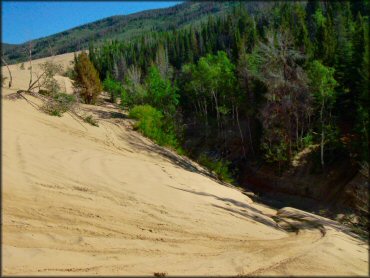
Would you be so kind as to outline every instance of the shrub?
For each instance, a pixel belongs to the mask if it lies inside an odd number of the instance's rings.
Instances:
[[[96,120],[90,115],[88,117],[87,115],[84,119],[85,122],[91,124],[93,126],[99,127],[97,126],[99,126]]]
[[[107,77],[104,81],[103,84],[104,89],[110,94],[110,96],[111,102],[114,103],[116,102],[116,98],[122,96],[122,94],[124,90],[123,85],[118,81],[117,81],[110,77],[109,73]]]
[[[88,56],[84,51],[82,53],[75,57],[74,66],[73,85],[77,91],[87,104],[94,104],[98,96],[102,90],[102,86],[99,77],[98,73],[91,61],[89,60]]]
[[[121,107],[122,109],[126,107],[130,108],[136,105],[141,105],[145,103],[145,100],[147,96],[147,92],[144,87],[140,84],[136,84],[127,80],[125,86],[121,92]]]
[[[75,96],[64,93],[57,93],[50,97],[49,99],[44,105],[43,107],[42,107],[44,111],[50,115],[54,116],[58,116],[61,117],[63,113],[72,110],[77,101]]]
[[[143,135],[149,138],[154,140],[158,145],[164,146],[168,146],[180,150],[178,142],[172,125],[165,121],[162,112],[149,105],[140,105],[136,106],[130,110],[129,117],[130,117],[139,121],[135,125],[135,129],[136,129],[143,133]]]
[[[74,69],[71,67],[67,67],[67,69],[61,74],[65,77],[69,77],[67,78],[73,79],[74,77]]]
[[[198,158],[199,163],[215,173],[219,179],[229,183],[233,183],[235,181],[232,177],[232,175],[229,170],[230,162],[231,161],[221,160],[223,159],[217,160],[213,159],[204,154],[201,154]]]
[[[20,69],[23,70],[25,69],[24,63],[22,62],[20,66]]]
[[[141,105],[145,104],[145,101],[147,97],[147,91],[145,87],[141,82],[141,74],[142,76],[141,70],[139,67],[132,65],[125,74],[124,83],[124,88],[121,93],[121,109],[127,108],[131,108],[136,105]]]
[[[311,133],[307,133],[307,135],[302,138],[302,140],[304,147],[308,147],[313,144],[313,134]]]
[[[43,89],[41,89],[37,92],[40,94],[48,97],[49,96],[52,94],[47,90]]]

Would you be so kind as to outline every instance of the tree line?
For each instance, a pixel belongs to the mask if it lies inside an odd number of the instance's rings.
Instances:
[[[105,89],[110,92],[112,102],[120,100],[121,106],[132,111],[133,116],[141,120],[141,129],[151,136],[163,137],[161,142],[166,146],[166,137],[170,141],[169,145],[197,157],[204,156],[204,151],[215,161],[235,160],[235,152],[240,163],[246,160],[262,160],[276,165],[279,173],[288,168],[297,153],[308,147],[314,147],[322,171],[340,154],[362,165],[368,163],[368,123],[369,41],[368,18],[369,4],[365,1],[310,1],[277,3],[263,7],[251,14],[242,2],[227,14],[217,17],[211,16],[203,23],[164,32],[151,32],[130,41],[112,41],[98,47],[90,45],[88,58],[96,69]],[[155,127],[155,133],[148,132]]]

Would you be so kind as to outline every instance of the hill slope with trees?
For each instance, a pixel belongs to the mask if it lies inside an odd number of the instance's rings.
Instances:
[[[2,44],[2,48],[3,54],[8,63],[13,63],[25,61],[28,57],[29,48],[32,47],[33,58],[38,58],[71,52],[87,48],[90,42],[98,43],[107,40],[113,40],[117,39],[124,40],[130,39],[145,33],[149,33],[153,31],[161,31],[181,28],[191,23],[196,23],[201,21],[211,14],[215,15],[226,12],[230,8],[236,4],[232,2],[186,2],[169,8],[149,10],[128,15],[116,16],[110,17],[64,31],[53,35],[23,43],[18,45]]]
[[[368,3],[359,1],[353,2],[310,1],[306,2],[263,3],[252,13],[246,4],[237,5],[222,15],[208,17],[207,21],[181,29],[148,33],[130,41],[114,41],[98,46],[90,46],[89,55],[102,80],[111,78],[125,88],[118,96],[124,109],[134,109],[134,117],[140,121],[149,122],[147,118],[160,116],[162,124],[151,126],[156,129],[161,125],[164,138],[177,138],[176,143],[171,139],[167,145],[185,152],[218,174],[220,178],[229,181],[234,179],[243,185],[260,189],[266,184],[270,192],[281,191],[307,198],[308,202],[298,202],[300,206],[311,201],[320,201],[320,205],[329,206],[335,211],[338,205],[366,212],[368,180],[368,103],[369,66]],[[141,128],[139,123],[138,127],[145,134],[151,134],[147,125]]]

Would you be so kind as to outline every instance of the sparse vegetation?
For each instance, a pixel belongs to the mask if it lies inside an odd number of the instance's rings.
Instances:
[[[211,158],[205,154],[201,154],[198,158],[199,163],[215,173],[219,179],[228,183],[232,183],[235,182],[229,169],[231,163],[222,159],[217,159]]]
[[[47,100],[44,104],[42,108],[42,110],[49,114],[49,115],[61,117],[63,113],[65,113],[69,111],[72,111],[77,103],[76,97],[74,95],[70,95],[65,93],[56,93],[51,96],[49,94],[49,96]]]
[[[65,77],[67,77],[71,79],[72,81],[74,77],[74,71],[73,67],[67,67],[67,69],[61,74]]]
[[[88,117],[87,115],[84,119],[85,122],[90,124],[90,125],[98,127],[99,126],[97,121],[90,115]]]
[[[56,93],[60,90],[60,87],[57,81],[54,77],[56,74],[60,74],[62,71],[62,66],[51,61],[46,61],[40,65],[41,70],[42,71],[38,74],[35,73],[37,77],[33,82],[31,78],[30,81],[29,86],[27,90],[29,92],[33,91],[34,89],[38,89],[39,91],[43,89],[50,93],[52,95]]]

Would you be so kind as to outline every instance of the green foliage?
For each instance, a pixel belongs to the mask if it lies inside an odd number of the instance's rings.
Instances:
[[[262,143],[261,147],[265,152],[265,157],[267,161],[272,163],[276,162],[280,163],[287,162],[289,158],[287,154],[288,154],[288,147],[289,147],[287,143],[283,141],[276,142],[272,141],[267,141],[266,139],[266,141]],[[276,130],[274,133],[278,133]]]
[[[153,66],[148,70],[150,71],[146,80],[147,92],[148,92],[147,97],[147,103],[158,109],[167,115],[172,115],[175,113],[178,102],[178,98],[177,89],[175,86],[172,86],[170,81],[165,79],[161,76],[160,72],[157,67]]]
[[[333,104],[336,98],[336,95],[334,90],[337,85],[337,83],[334,77],[334,68],[327,67],[323,65],[320,61],[314,60],[309,67],[308,74],[310,81],[310,85],[312,89],[317,102],[321,105],[324,101],[325,106],[329,106]]]
[[[141,105],[145,103],[145,100],[147,96],[147,92],[143,85],[138,85],[134,86],[126,85],[126,89],[125,87],[121,92],[121,108],[126,108],[124,107],[130,108],[136,105]]]
[[[229,161],[220,159],[216,160],[217,159],[212,159],[206,155],[205,154],[201,154],[198,158],[199,163],[215,173],[219,179],[228,183],[232,183],[235,182],[229,169],[231,163]]]
[[[307,135],[303,137],[303,141],[302,139],[304,147],[308,147],[312,145],[314,141],[313,142],[314,137],[312,133],[307,133]]]
[[[77,56],[75,56],[74,65],[74,79],[73,85],[79,94],[87,104],[94,104],[98,96],[102,90],[102,86],[99,77],[99,75],[94,66],[89,59],[86,53],[82,52]]]
[[[172,126],[167,123],[164,119],[163,113],[155,108],[149,105],[140,105],[134,107],[130,110],[129,117],[139,121],[135,124],[135,128],[139,130],[145,136],[151,139],[159,145],[164,146],[168,146],[176,149],[180,147],[178,142]]]
[[[326,18],[323,13],[322,9],[317,9],[314,14],[314,19],[317,26],[323,26],[326,22]]]
[[[147,97],[147,91],[144,85],[140,84],[141,76],[141,71],[138,67],[132,66],[127,71],[125,77],[124,88],[121,93],[121,107],[123,108],[128,107],[126,108],[131,108],[136,105],[143,105]]]
[[[110,95],[111,102],[115,103],[117,98],[118,97],[122,96],[123,92],[124,94],[124,89],[122,83],[113,79],[109,74],[103,82],[103,87]]]
[[[70,78],[72,80],[74,77],[74,69],[71,67],[67,67],[67,69],[63,72],[63,76]]]
[[[257,53],[257,49],[256,51],[254,51],[250,54],[246,54],[246,58],[245,56],[246,61],[246,65],[250,73],[250,75],[257,77],[258,77],[259,73],[260,73],[263,61],[262,62],[261,56]]]
[[[219,123],[221,115],[226,116],[231,110],[231,105],[234,104],[236,98],[234,94],[236,88],[235,65],[230,61],[225,52],[220,51],[215,55],[208,54],[207,56],[200,58],[197,64],[190,64],[184,65],[183,70],[184,74],[188,75],[188,78],[184,88],[190,103],[193,103],[194,107],[198,103],[203,102],[207,104],[211,107],[215,107],[213,112],[216,116]],[[208,111],[199,108],[198,113],[200,113],[207,122],[207,118]]]
[[[357,120],[356,127],[357,131],[360,135],[360,136],[359,140],[355,143],[357,143],[358,152],[359,156],[359,160],[362,161],[368,162],[369,160],[369,143],[368,145],[369,139],[369,113],[368,108],[369,106],[366,107],[360,104],[357,110]],[[369,103],[369,101],[366,102]]]
[[[359,134],[359,138],[356,143],[356,147],[360,162],[361,161],[369,162],[369,127],[370,123],[369,118],[369,105],[370,107],[369,98],[369,55],[370,57],[369,48],[369,32],[368,17],[362,18],[361,14],[359,14],[356,23],[356,32],[354,38],[355,55],[354,59],[356,64],[361,65],[357,68],[356,73],[352,78],[355,78],[355,85],[357,93],[357,97],[355,101],[356,108],[356,116],[355,131]]]
[[[143,118],[143,130],[152,137],[161,137],[153,134],[154,129],[158,134],[169,126],[174,134],[184,134],[184,142],[192,144],[213,151],[222,158],[231,152],[235,155],[235,145],[242,150],[243,159],[263,159],[278,164],[280,170],[289,166],[290,159],[303,148],[313,144],[321,144],[323,153],[328,157],[338,149],[343,150],[340,141],[344,138],[353,138],[347,150],[350,158],[368,159],[368,67],[369,48],[368,33],[368,5],[348,2],[332,2],[309,1],[305,2],[266,3],[256,6],[252,2],[239,3],[221,17],[213,16],[183,29],[173,26],[159,30],[154,27],[147,34],[142,34],[131,40],[112,40],[96,47],[90,47],[89,55],[102,78],[111,78],[122,82],[123,88],[120,92],[122,107],[127,108],[150,105],[163,116],[157,121],[156,113],[147,111],[152,116]]]
[[[321,138],[320,142],[321,146],[321,163],[324,167],[324,148],[325,144],[332,142],[338,141],[338,135],[336,129],[331,120],[331,115],[330,111],[335,101],[336,95],[334,89],[338,84],[334,78],[334,69],[329,67],[324,66],[320,61],[315,60],[311,64],[308,71],[308,75],[310,79],[310,85],[316,100],[316,109],[320,116],[321,130]]]
[[[60,86],[56,79],[54,78],[56,74],[61,74],[62,72],[62,66],[59,64],[54,63],[51,61],[46,61],[40,65],[40,68],[43,74],[41,79],[39,83],[40,88],[39,89],[43,88],[47,90],[52,95],[59,92],[60,90]]]
[[[336,49],[336,45],[335,32],[333,24],[332,19],[330,15],[326,16],[324,15],[323,10],[320,8],[315,11],[314,17],[314,21],[317,31],[315,41],[314,43],[315,47],[316,56],[327,64],[332,65],[334,61],[334,57]]]

